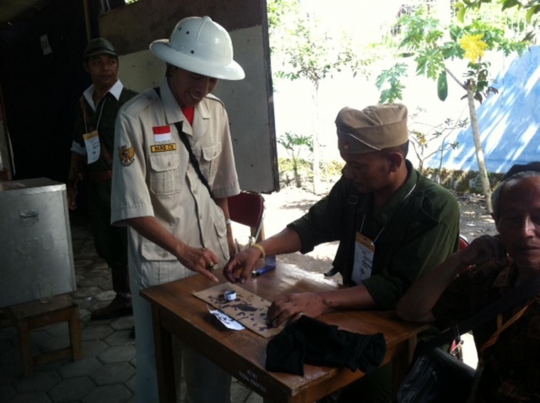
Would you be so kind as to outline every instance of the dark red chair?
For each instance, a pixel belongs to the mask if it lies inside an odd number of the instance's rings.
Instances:
[[[233,221],[243,225],[249,226],[251,230],[251,236],[258,242],[264,239],[264,234],[263,223],[265,207],[264,204],[264,198],[259,193],[243,191],[239,194],[228,198],[228,203],[230,218]]]
[[[466,237],[460,234],[459,237],[459,250],[465,249],[469,244],[469,242]]]

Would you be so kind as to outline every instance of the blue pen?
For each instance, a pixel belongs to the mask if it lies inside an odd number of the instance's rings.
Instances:
[[[266,266],[262,267],[262,268],[252,271],[252,276],[256,277],[264,274],[276,268],[276,260],[275,256],[267,256],[265,260]]]

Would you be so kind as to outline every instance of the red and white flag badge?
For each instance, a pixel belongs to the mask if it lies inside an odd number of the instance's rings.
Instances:
[[[167,142],[172,140],[171,132],[169,124],[165,126],[161,126],[153,127],[154,139],[155,142],[158,143]]]

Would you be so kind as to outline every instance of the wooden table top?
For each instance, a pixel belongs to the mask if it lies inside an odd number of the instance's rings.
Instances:
[[[319,392],[314,396],[308,389],[315,383],[320,383],[340,375],[343,379],[336,384],[332,385],[333,389],[343,386],[362,375],[360,371],[353,373],[345,368],[333,368],[304,365],[304,376],[265,371],[266,345],[270,339],[266,339],[247,329],[239,331],[227,329],[209,313],[205,303],[191,294],[196,291],[200,291],[216,285],[201,275],[196,275],[188,278],[148,288],[141,291],[141,295],[159,310],[160,322],[165,329],[180,336],[183,340],[202,353],[210,357],[234,376],[248,383],[255,391],[264,396],[276,399],[280,396],[294,396],[303,393],[308,401],[317,399]],[[391,359],[397,345],[414,337],[429,326],[410,323],[399,320],[393,311],[374,311],[344,310],[323,314],[318,319],[326,323],[336,325],[341,329],[364,334],[384,333],[388,351],[385,362]],[[340,288],[335,282],[326,279],[320,274],[313,274],[279,262],[276,270],[249,280],[242,287],[261,297],[271,301],[292,292],[312,292],[334,290]],[[215,272],[220,281],[225,281],[221,273]],[[280,390],[281,395],[268,392],[271,390]]]

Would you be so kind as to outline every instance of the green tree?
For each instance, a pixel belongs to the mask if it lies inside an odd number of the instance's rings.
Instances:
[[[486,205],[488,212],[492,211],[490,196],[491,192],[480,135],[475,102],[481,103],[484,99],[498,91],[491,84],[489,73],[490,64],[482,59],[486,51],[499,51],[507,55],[513,52],[523,53],[531,38],[520,40],[510,39],[505,33],[504,27],[485,22],[481,15],[476,16],[466,23],[454,21],[445,27],[439,20],[428,13],[425,8],[420,7],[408,15],[402,16],[398,21],[401,40],[397,46],[397,58],[403,60],[412,57],[416,66],[416,74],[430,78],[437,82],[436,88],[439,98],[444,101],[448,94],[448,76],[466,93],[461,99],[467,98],[469,114],[483,193],[486,197]],[[398,63],[378,76],[377,85],[381,91],[380,102],[390,102],[402,98],[402,78],[406,76],[405,64]],[[455,59],[460,59],[467,62],[463,70],[465,79],[460,79],[448,68],[447,63]]]
[[[313,92],[312,96],[315,111],[312,122],[313,158],[313,193],[320,194],[320,167],[321,163],[319,137],[319,88],[322,80],[349,67],[355,77],[357,73],[367,74],[365,68],[372,60],[368,53],[354,47],[348,34],[343,31],[339,36],[325,29],[309,8],[303,9],[299,0],[268,0],[270,42],[272,51],[277,59],[281,60],[282,67],[274,73],[276,79],[296,80],[301,79],[308,80],[312,85]],[[310,2],[303,2],[306,7],[310,6]],[[367,56],[359,59],[360,53]]]
[[[278,144],[284,147],[292,161],[292,166],[295,182],[297,187],[300,188],[302,184],[301,178],[299,172],[299,165],[303,160],[301,157],[302,153],[306,151],[306,147],[312,154],[313,150],[313,144],[312,140],[309,136],[299,135],[294,133],[286,132],[285,134],[277,139]]]
[[[530,23],[536,14],[540,13],[540,0],[495,0],[497,1],[489,0],[464,0],[455,4],[458,11],[458,18],[463,19],[465,12],[470,10],[475,11],[481,11],[482,6],[486,6],[492,3],[500,3],[501,11],[510,10],[508,9],[516,8],[525,10],[526,14],[526,20]]]

